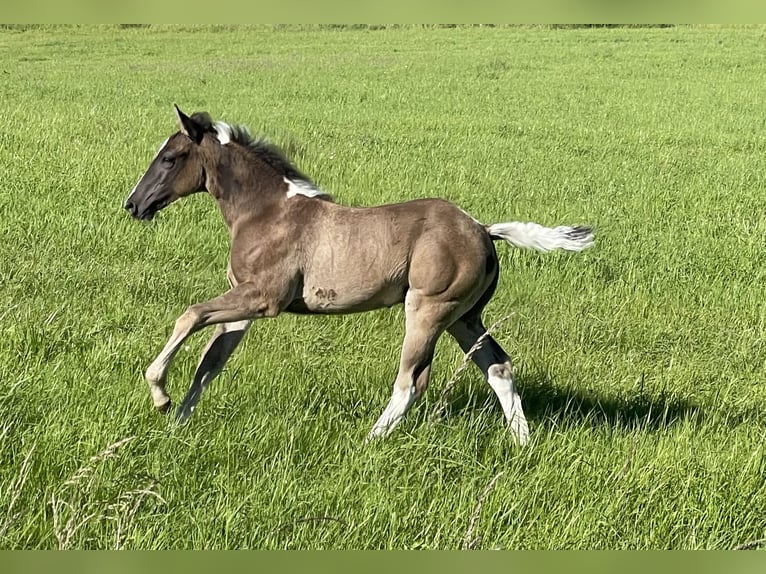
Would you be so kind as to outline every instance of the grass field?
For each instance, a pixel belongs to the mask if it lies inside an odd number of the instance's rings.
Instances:
[[[0,235],[0,548],[232,548],[285,549],[504,548],[729,548],[766,538],[764,441],[766,397],[766,241],[766,27],[697,27],[588,29],[513,28],[125,27],[1,28]],[[389,399],[403,331],[402,308],[342,317],[282,317],[256,323],[187,426],[178,428],[153,411],[142,373],[162,346],[183,309],[225,291],[228,236],[212,199],[200,194],[168,208],[149,224],[134,222],[121,204],[165,138],[176,129],[172,102],[188,111],[207,110],[217,119],[248,125],[292,150],[298,165],[343,204],[370,205],[429,196],[447,197],[485,223],[514,220],[596,226],[598,244],[585,254],[536,254],[498,244],[503,275],[485,316],[487,325],[507,316],[495,335],[512,356],[532,435],[529,448],[515,448],[494,395],[474,367],[459,372],[445,417],[432,417],[438,398],[464,357],[446,335],[439,343],[429,392],[387,441],[366,446],[363,438]],[[208,332],[191,338],[169,373],[169,393],[183,397]]]

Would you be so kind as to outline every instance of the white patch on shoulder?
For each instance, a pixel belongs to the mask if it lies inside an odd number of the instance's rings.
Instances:
[[[215,130],[217,139],[223,145],[230,143],[232,136],[232,130],[230,125],[224,122],[219,121],[215,122],[213,126]]]
[[[302,195],[308,197],[330,197],[330,195],[309,182],[299,180],[297,181],[291,180],[284,176],[284,181],[288,184],[287,197],[289,198],[298,195]]]

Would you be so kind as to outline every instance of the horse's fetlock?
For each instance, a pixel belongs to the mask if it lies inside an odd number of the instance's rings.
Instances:
[[[162,369],[152,363],[147,369],[145,373],[145,379],[149,385],[153,387],[161,383],[163,378]]]

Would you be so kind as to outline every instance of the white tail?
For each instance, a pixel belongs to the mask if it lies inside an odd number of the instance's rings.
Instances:
[[[570,251],[581,251],[591,246],[594,239],[591,227],[578,226],[574,227],[566,226],[561,226],[554,228],[548,228],[535,223],[507,222],[485,226],[493,240],[502,239],[516,247],[533,249],[543,252],[559,249]]]

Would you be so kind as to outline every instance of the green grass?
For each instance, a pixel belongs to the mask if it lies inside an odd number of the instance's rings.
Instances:
[[[676,27],[643,29],[234,27],[11,27],[0,30],[1,109],[0,153],[0,548],[464,548],[728,548],[766,537],[764,474],[766,210],[765,28]],[[448,197],[483,222],[529,220],[548,225],[590,223],[597,227],[597,247],[583,254],[537,254],[499,245],[502,280],[485,316],[488,324],[509,314],[496,336],[512,355],[532,434],[529,448],[515,448],[494,396],[473,367],[460,374],[446,417],[434,422],[430,413],[463,356],[447,336],[438,345],[431,388],[388,441],[365,446],[363,438],[389,399],[403,328],[402,308],[344,317],[283,317],[256,323],[187,426],[177,428],[153,411],[143,374],[185,307],[224,292],[228,237],[214,202],[202,194],[171,206],[148,225],[131,221],[120,206],[164,138],[176,129],[172,102],[188,112],[205,109],[217,119],[248,125],[294,150],[298,165],[344,204],[371,205],[428,196]],[[168,374],[171,396],[183,397],[207,334],[192,337]]]

